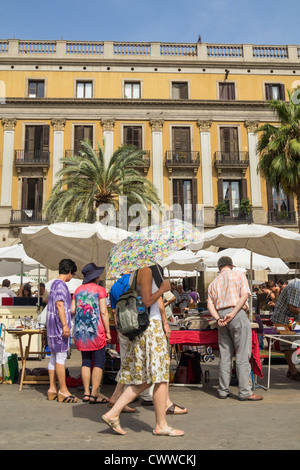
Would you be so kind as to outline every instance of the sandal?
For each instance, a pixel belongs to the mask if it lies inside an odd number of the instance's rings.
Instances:
[[[121,432],[116,429],[118,428],[122,429],[120,425],[120,422],[118,418],[113,420],[111,420],[105,415],[103,415],[102,418],[103,421],[116,433],[120,435],[125,435],[126,433],[126,431]]]
[[[136,409],[134,408],[129,407],[131,406],[126,405],[122,410],[122,412],[127,413],[132,413],[136,412]],[[115,404],[110,402],[106,405],[110,408],[112,408],[114,405]]]
[[[185,408],[180,406],[173,403],[167,410],[166,413],[167,414],[177,415],[186,414],[188,413],[188,410]],[[176,410],[177,407],[180,410]]]
[[[167,426],[166,428],[161,431],[157,432],[153,428],[153,435],[160,436],[166,436],[175,437],[179,437],[184,435],[184,433],[183,431],[179,431],[181,432],[180,434],[176,433],[173,432],[177,430],[171,427],[172,426]]]
[[[58,401],[61,403],[76,403],[77,401],[77,397],[71,394],[67,396],[64,395],[60,393],[58,393]]]
[[[57,401],[58,399],[58,394],[55,392],[47,392],[47,397],[49,401]]]
[[[83,397],[82,401],[85,403],[88,403],[90,399],[90,395],[88,394],[84,394]],[[88,399],[85,398],[86,396],[87,398]]]
[[[101,398],[101,395],[96,396],[92,396],[92,394],[89,398],[89,403],[92,404],[105,404],[109,403],[109,400],[104,397]],[[101,400],[97,400],[97,398],[99,398],[100,396]]]

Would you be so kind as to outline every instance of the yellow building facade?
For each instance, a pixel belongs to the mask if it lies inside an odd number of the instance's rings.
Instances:
[[[89,137],[96,149],[96,144],[105,141],[105,160],[122,144],[131,143],[146,151],[144,171],[157,188],[163,204],[172,210],[174,204],[190,204],[195,209],[197,205],[203,207],[205,230],[227,223],[267,223],[297,230],[296,200],[267,186],[266,182],[257,172],[258,155],[256,149],[258,136],[255,132],[258,126],[266,122],[276,123],[276,117],[270,109],[268,102],[270,98],[288,100],[288,93],[300,84],[300,46],[219,45],[202,43],[190,44],[42,41],[0,40],[0,245],[10,244],[17,239],[21,226],[45,223],[42,210],[61,167],[61,158],[77,151],[83,138]],[[252,206],[252,215],[247,217],[240,211],[241,202],[248,198]],[[226,202],[226,215],[215,210],[219,202]]]

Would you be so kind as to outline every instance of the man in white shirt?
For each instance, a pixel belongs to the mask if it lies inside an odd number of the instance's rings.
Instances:
[[[8,279],[4,279],[2,282],[2,287],[0,289],[0,296],[4,294],[8,295],[10,297],[16,297],[16,295],[10,288],[10,281]]]

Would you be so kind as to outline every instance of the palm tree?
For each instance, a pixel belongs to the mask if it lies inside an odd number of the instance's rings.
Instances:
[[[94,222],[96,218],[96,209],[103,204],[108,204],[113,206],[115,210],[119,210],[119,196],[126,196],[128,206],[134,204],[153,205],[160,206],[160,202],[156,188],[137,168],[144,164],[143,155],[146,153],[133,146],[123,146],[114,152],[109,162],[105,166],[103,150],[98,142],[97,151],[93,149],[90,141],[86,139],[81,142],[82,147],[78,154],[71,157],[62,159],[63,167],[58,173],[58,179],[44,208],[45,214],[50,223],[66,221]]]
[[[297,201],[298,219],[299,233],[300,231],[300,104],[295,104],[292,100],[292,95],[288,90],[289,101],[271,100],[270,105],[277,115],[280,123],[278,127],[268,123],[259,127],[255,132],[262,132],[258,142],[257,148],[260,153],[260,160],[258,166],[258,170],[266,179],[270,185],[278,190],[281,187],[287,195],[296,195]]]

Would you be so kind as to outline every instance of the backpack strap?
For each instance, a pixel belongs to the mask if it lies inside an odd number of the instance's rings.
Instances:
[[[137,276],[138,271],[137,269],[134,273],[132,283],[130,287],[134,290],[136,290]]]

